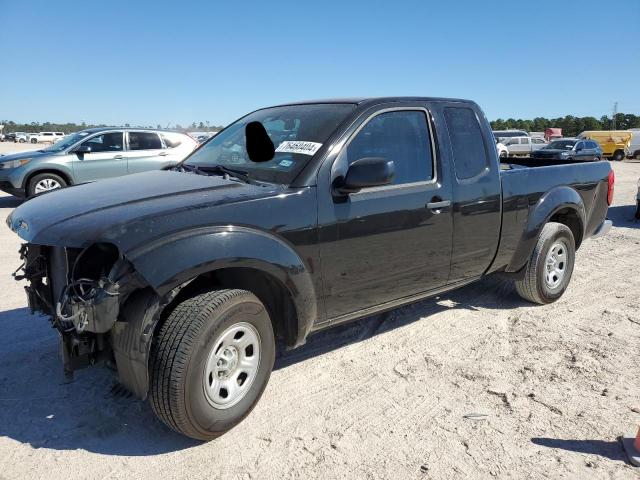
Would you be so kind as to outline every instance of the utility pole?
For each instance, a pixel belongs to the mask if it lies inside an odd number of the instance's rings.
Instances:
[[[618,107],[618,101],[614,102],[613,111],[612,124],[611,128],[612,130],[616,130],[616,118]]]

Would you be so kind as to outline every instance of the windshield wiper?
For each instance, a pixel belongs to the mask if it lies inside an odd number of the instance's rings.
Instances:
[[[182,164],[181,167],[199,174],[217,174],[235,178],[246,183],[255,183],[250,178],[248,172],[231,168],[218,164],[216,165],[200,166],[186,164]]]

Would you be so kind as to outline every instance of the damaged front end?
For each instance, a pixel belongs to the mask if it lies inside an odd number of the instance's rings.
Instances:
[[[53,325],[60,334],[65,373],[71,375],[74,370],[102,361],[113,362],[113,354],[109,334],[118,319],[121,306],[130,293],[145,286],[144,281],[113,244],[97,243],[83,249],[36,245],[27,243],[22,245],[20,253],[23,264],[14,274],[15,280],[27,280],[26,291],[30,310],[49,316]]]

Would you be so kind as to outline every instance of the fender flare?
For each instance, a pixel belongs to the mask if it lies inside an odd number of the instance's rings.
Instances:
[[[174,299],[181,288],[202,274],[226,268],[249,268],[261,271],[277,279],[287,289],[296,311],[297,329],[294,333],[296,346],[302,344],[317,318],[318,312],[317,298],[311,270],[286,241],[270,233],[245,227],[229,226],[216,226],[192,229],[159,239],[123,254],[150,287],[132,298],[135,313],[116,322],[113,333],[113,345],[121,382],[140,398],[146,398],[148,387],[148,361],[153,333],[163,308]]]
[[[558,186],[550,190],[540,197],[535,205],[529,207],[529,212],[526,224],[521,238],[518,247],[505,271],[508,272],[516,272],[526,265],[534,249],[541,231],[545,224],[557,213],[562,210],[567,209],[574,211],[579,219],[579,227],[583,237],[586,220],[586,211],[584,203],[581,197],[573,188],[566,186]]]

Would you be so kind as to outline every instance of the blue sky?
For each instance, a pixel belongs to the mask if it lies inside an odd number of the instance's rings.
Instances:
[[[213,2],[209,1],[22,1],[0,0],[0,44],[2,55],[0,82],[0,118],[18,121],[67,121],[116,124],[187,124],[195,120],[223,125],[252,109],[286,101],[325,97],[410,95],[462,97],[476,100],[492,118],[611,114],[613,102],[618,100],[620,112],[640,114],[640,0],[470,1],[276,1]]]

